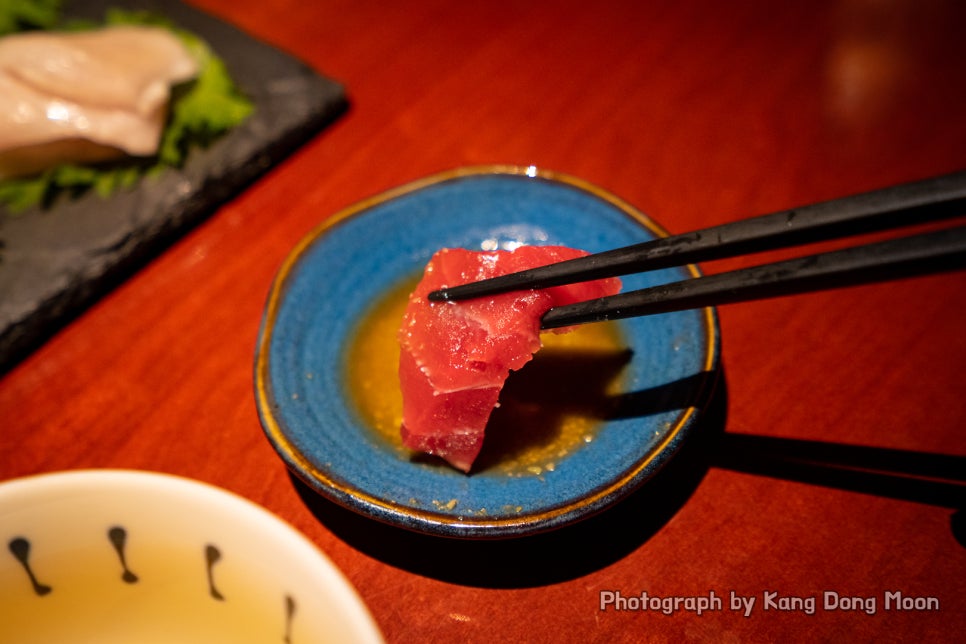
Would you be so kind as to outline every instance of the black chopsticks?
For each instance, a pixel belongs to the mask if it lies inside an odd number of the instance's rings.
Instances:
[[[438,301],[464,299],[520,289],[541,288],[771,250],[954,217],[966,213],[966,172],[962,172],[838,199],[663,238],[542,267],[433,292],[428,298]],[[959,227],[698,278],[551,309],[542,319],[543,329],[709,306],[858,284],[966,267],[966,228]]]
[[[589,322],[623,318],[717,305],[854,285],[958,268],[966,267],[966,226],[871,244],[668,284],[550,309],[542,319],[542,328],[547,329]]]

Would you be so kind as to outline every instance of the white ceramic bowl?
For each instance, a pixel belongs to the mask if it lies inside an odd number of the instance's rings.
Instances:
[[[0,608],[0,642],[273,642],[297,644],[320,642],[382,642],[379,631],[353,588],[329,560],[301,534],[266,510],[236,495],[199,482],[162,474],[117,470],[82,470],[21,478],[0,484]]]

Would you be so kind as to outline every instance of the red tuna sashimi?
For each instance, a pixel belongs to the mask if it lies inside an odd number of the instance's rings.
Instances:
[[[540,347],[540,318],[552,307],[614,294],[620,290],[620,279],[614,278],[534,290],[519,291],[458,302],[430,302],[426,295],[435,290],[587,255],[585,251],[559,246],[523,246],[513,251],[476,252],[460,249],[445,249],[436,253],[426,267],[423,278],[411,295],[398,336],[401,348],[399,374],[403,398],[402,440],[405,446],[442,457],[455,467],[468,472],[482,447],[485,426],[510,371],[520,369]]]

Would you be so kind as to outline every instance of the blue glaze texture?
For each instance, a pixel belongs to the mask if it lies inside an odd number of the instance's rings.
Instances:
[[[298,247],[278,277],[263,324],[256,363],[259,412],[270,440],[291,469],[319,493],[351,509],[378,520],[430,534],[476,538],[517,536],[555,528],[599,511],[648,480],[684,441],[708,398],[718,362],[718,331],[713,311],[687,311],[620,321],[621,330],[633,354],[623,373],[627,395],[661,400],[661,392],[676,392],[655,407],[606,421],[594,440],[538,476],[509,476],[483,470],[467,475],[428,459],[408,459],[383,443],[357,418],[345,391],[345,352],[356,326],[371,304],[406,277],[417,275],[434,252],[444,247],[483,249],[519,244],[561,244],[595,252],[653,239],[661,229],[603,191],[578,180],[545,173],[531,177],[524,171],[489,168],[447,173],[372,200],[321,227]],[[687,267],[623,277],[625,291],[692,277]]]

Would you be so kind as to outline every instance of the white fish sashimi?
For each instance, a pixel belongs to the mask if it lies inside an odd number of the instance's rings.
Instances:
[[[50,165],[67,161],[92,161],[121,155],[148,156],[156,152],[167,113],[172,85],[188,80],[198,73],[198,64],[181,41],[170,32],[162,28],[139,26],[116,26],[95,31],[70,33],[34,32],[0,37],[0,177],[30,174]],[[52,157],[66,153],[68,158]]]
[[[11,149],[58,140],[81,137],[97,143],[115,146],[133,155],[151,154],[155,151],[164,116],[164,109],[157,109],[145,115],[134,111],[75,102],[41,92],[15,78],[0,74],[0,145]]]

